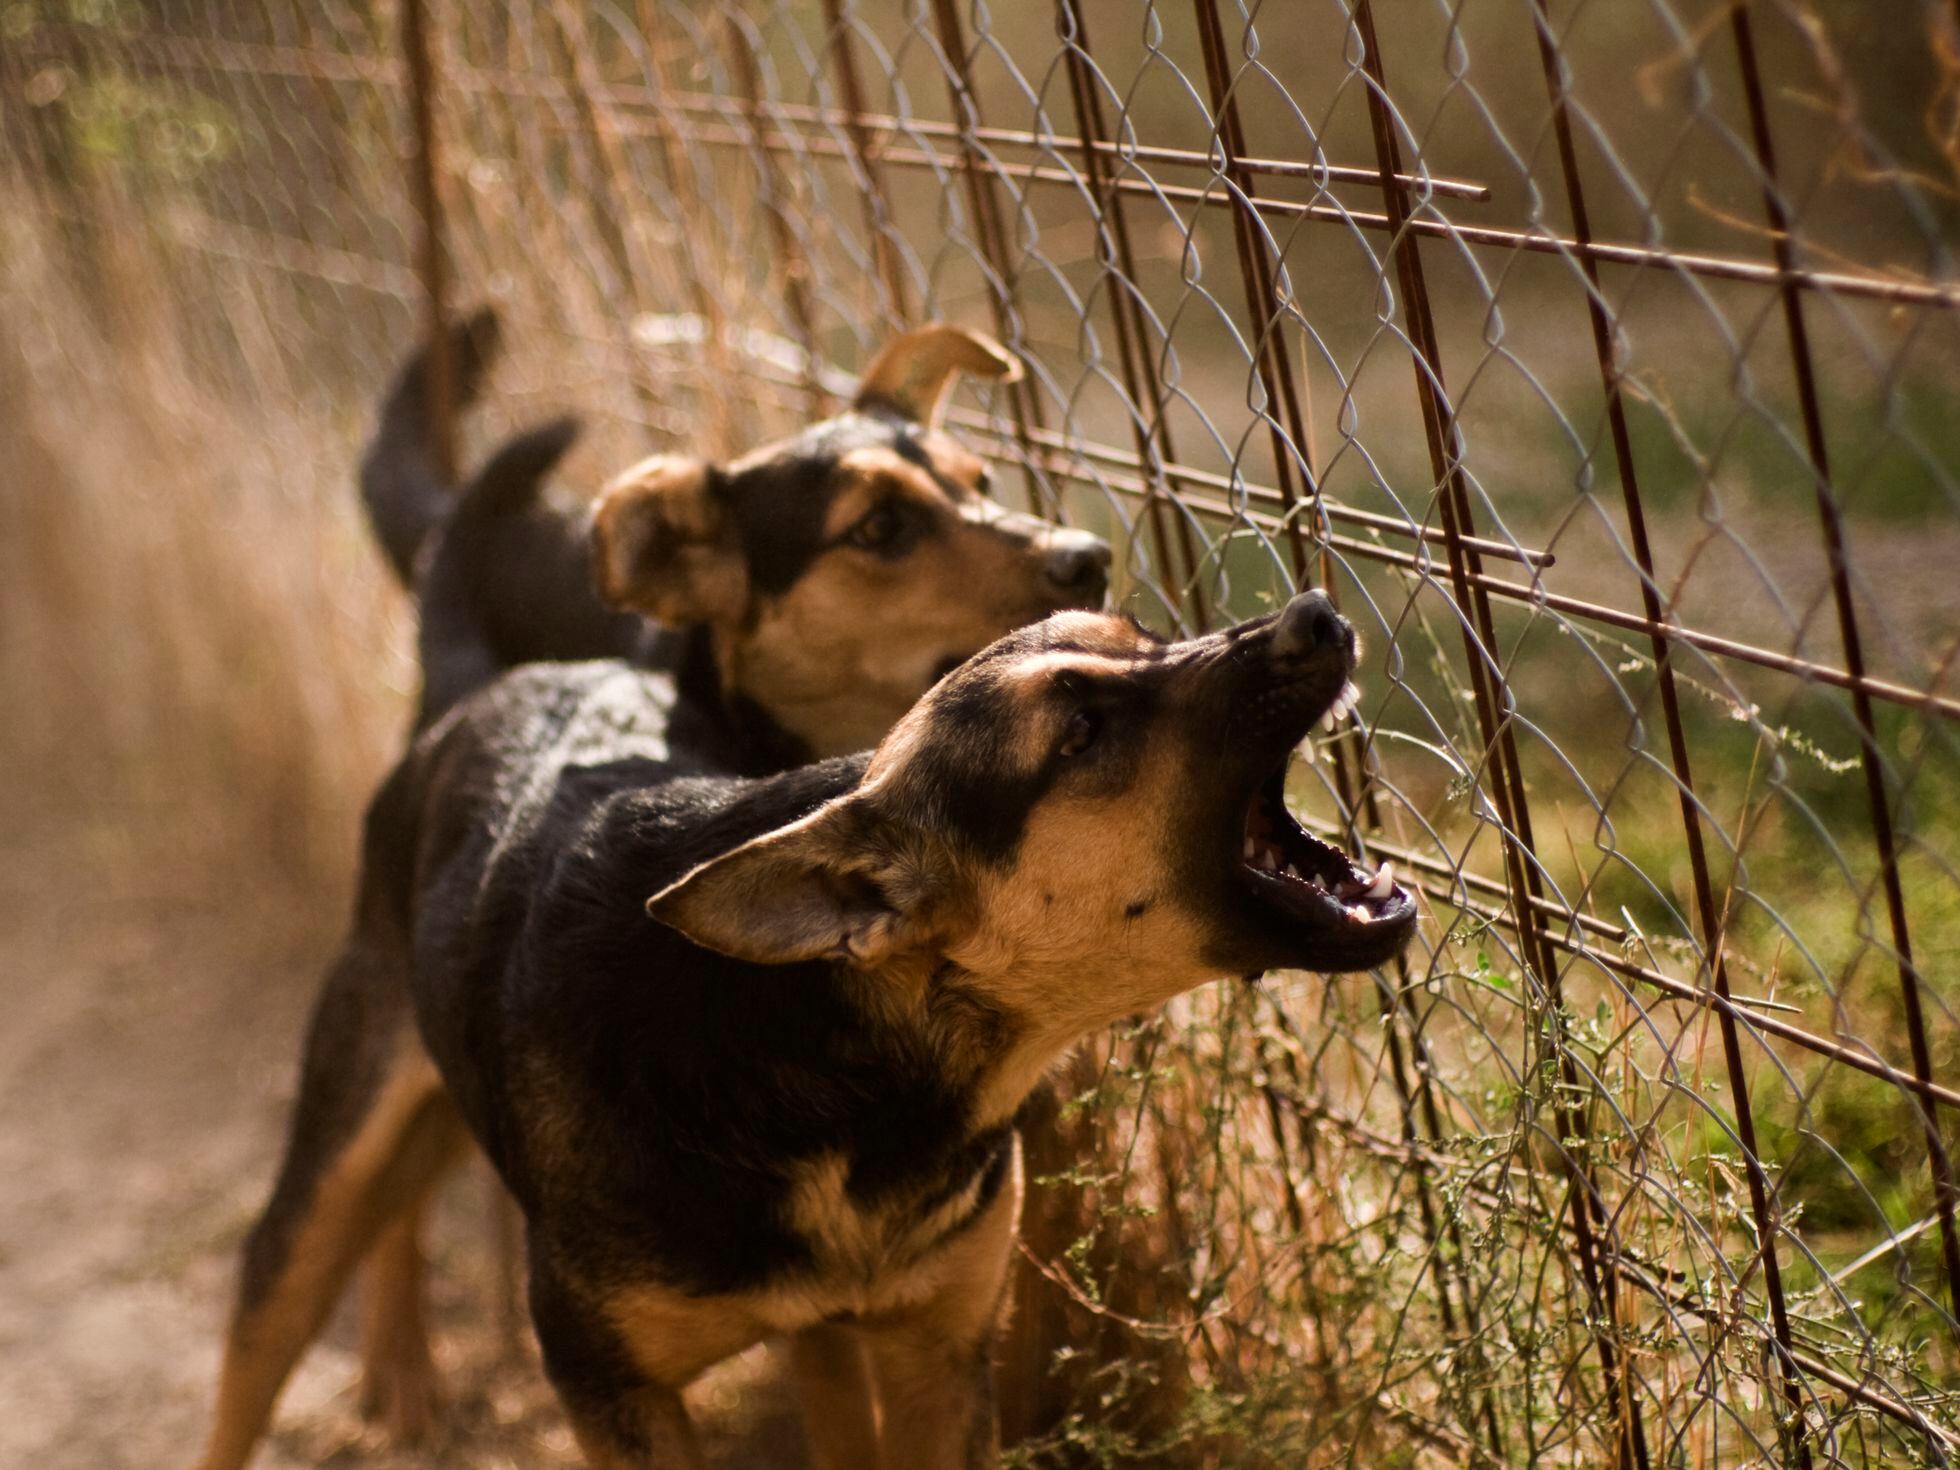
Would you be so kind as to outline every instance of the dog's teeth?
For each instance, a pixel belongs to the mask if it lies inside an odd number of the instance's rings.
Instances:
[[[1288,862],[1283,869],[1285,876],[1296,881],[1301,880],[1302,876],[1294,863]]]
[[[1391,862],[1384,862],[1365,892],[1366,897],[1376,900],[1386,899],[1393,891],[1394,881],[1394,870]]]
[[[1365,906],[1358,904],[1347,907],[1346,917],[1349,922],[1363,923],[1368,922],[1370,916]]]
[[[1249,863],[1253,862],[1258,856],[1258,847],[1256,842],[1251,836],[1245,838],[1244,849],[1244,860]]]
[[[1331,728],[1348,719],[1357,707],[1360,697],[1360,692],[1357,686],[1350,682],[1345,684],[1330,708],[1328,716]]]
[[[1259,855],[1259,865],[1265,872],[1272,873],[1277,871],[1278,865],[1278,860],[1274,850],[1266,849]]]

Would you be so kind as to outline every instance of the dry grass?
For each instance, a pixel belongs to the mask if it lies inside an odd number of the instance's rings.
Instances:
[[[136,257],[112,260],[116,331],[108,338],[49,243],[13,215],[0,237],[0,382],[0,804],[0,988],[10,1005],[0,1056],[0,1167],[26,1185],[0,1204],[0,1354],[20,1370],[0,1386],[0,1460],[64,1470],[129,1470],[184,1461],[203,1430],[238,1244],[264,1197],[291,1100],[299,1033],[352,886],[361,808],[406,728],[414,673],[408,609],[373,548],[350,479],[363,423],[307,414],[294,396],[220,394],[184,358],[162,277]],[[530,1347],[504,1354],[484,1172],[470,1169],[445,1189],[435,1233],[437,1352],[456,1397],[444,1439],[421,1454],[392,1450],[354,1412],[351,1310],[344,1308],[296,1377],[262,1458],[274,1470],[357,1459],[380,1470],[431,1470],[456,1462],[539,1470],[579,1460]],[[749,1355],[704,1384],[697,1399],[713,1464],[779,1470],[800,1437],[767,1355]]]
[[[414,674],[404,598],[389,585],[361,520],[349,477],[359,425],[319,420],[294,401],[221,402],[184,358],[157,281],[132,260],[110,257],[117,311],[113,341],[55,263],[54,243],[16,218],[1,246],[0,333],[15,349],[0,356],[0,616],[0,782],[25,823],[82,829],[110,860],[280,876],[338,891],[347,886],[360,807],[399,739]]]

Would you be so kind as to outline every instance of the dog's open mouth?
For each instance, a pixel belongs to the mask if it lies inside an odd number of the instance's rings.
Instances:
[[[1390,863],[1371,872],[1356,864],[1346,853],[1306,832],[1284,804],[1287,758],[1257,788],[1246,809],[1241,846],[1242,879],[1258,898],[1297,919],[1324,926],[1355,926],[1355,934],[1407,923],[1415,911],[1411,895],[1396,884]]]

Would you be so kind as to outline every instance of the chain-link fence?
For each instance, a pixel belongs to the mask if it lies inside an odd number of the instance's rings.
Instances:
[[[1076,1060],[1040,1147],[1005,1410],[1025,1464],[1948,1464],[1960,1458],[1960,1233],[1946,1139],[1960,1098],[1960,695],[1948,675],[1960,643],[1960,275],[1960,15],[1943,0],[1073,0],[989,6],[978,0],[404,1],[404,11],[269,0],[5,0],[0,5],[0,295],[44,336],[168,344],[171,383],[249,424],[303,422],[344,461],[386,373],[447,301],[498,300],[512,347],[488,415],[500,426],[572,406],[599,428],[598,468],[662,446],[730,454],[829,409],[894,325],[943,316],[993,330],[1027,362],[1023,383],[959,401],[951,422],[1021,479],[1003,492],[1118,540],[1127,605],[1155,625],[1196,629],[1322,584],[1364,632],[1363,702],[1321,738],[1301,807],[1421,888],[1430,916],[1405,963],[1373,978],[1282,977],[1196,996]],[[90,318],[50,327],[61,281]]]

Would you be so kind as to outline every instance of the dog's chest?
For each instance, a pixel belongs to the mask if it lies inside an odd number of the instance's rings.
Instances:
[[[804,1264],[742,1291],[701,1296],[654,1280],[628,1284],[609,1293],[603,1311],[637,1363],[658,1381],[682,1384],[717,1361],[767,1338],[792,1334],[824,1322],[894,1320],[976,1292],[989,1302],[998,1291],[1020,1206],[1019,1147],[1011,1138],[987,1171],[923,1206],[867,1205],[853,1201],[844,1186],[847,1172],[838,1158],[820,1160],[801,1173],[793,1197],[799,1232],[811,1255]]]
[[[812,1269],[772,1288],[818,1319],[841,1315],[866,1315],[894,1309],[938,1249],[984,1206],[991,1181],[986,1170],[976,1170],[944,1191],[921,1198],[909,1193],[868,1202],[850,1190],[848,1163],[839,1155],[826,1155],[799,1170],[790,1188],[787,1205],[788,1224],[810,1249]]]

